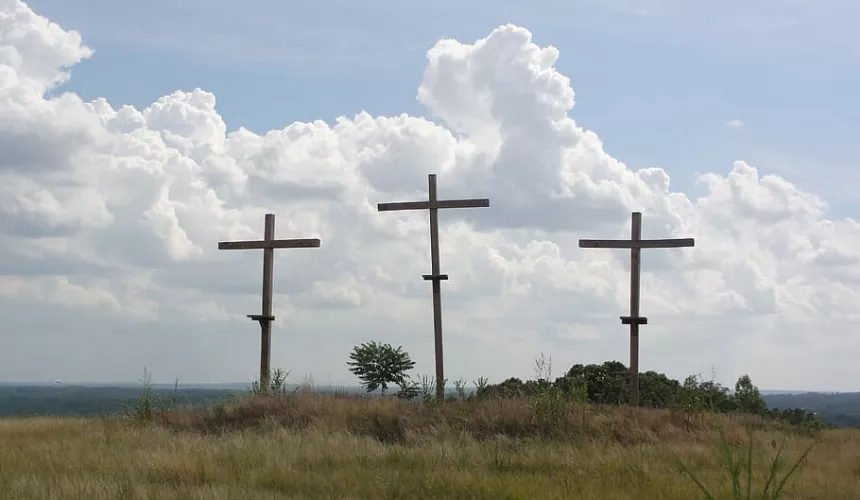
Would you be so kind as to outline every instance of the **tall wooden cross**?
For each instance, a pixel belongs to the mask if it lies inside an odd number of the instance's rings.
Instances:
[[[489,199],[471,199],[437,200],[436,174],[428,174],[429,201],[423,201],[383,203],[378,203],[378,211],[429,210],[430,220],[431,274],[423,275],[423,279],[432,282],[436,371],[436,397],[438,402],[443,402],[445,395],[445,384],[443,362],[441,304],[441,280],[448,280],[448,275],[440,273],[440,263],[438,233],[438,209],[467,208],[476,208],[489,207]]]
[[[645,240],[641,239],[641,212],[632,212],[631,238],[627,240],[605,240],[579,239],[579,248],[598,248],[631,249],[630,312],[630,316],[621,316],[621,323],[630,326],[630,370],[631,374],[629,396],[631,406],[639,406],[639,325],[647,325],[647,317],[639,317],[640,289],[640,260],[642,248],[667,248],[694,247],[694,238],[664,239],[657,239]]]
[[[222,242],[218,243],[218,250],[240,250],[263,249],[263,257],[262,313],[258,315],[247,315],[247,317],[260,323],[261,329],[260,389],[264,393],[268,392],[270,381],[271,331],[271,323],[275,318],[272,311],[273,279],[274,249],[287,248],[313,248],[320,247],[320,240],[316,238],[300,239],[274,239],[275,227],[275,214],[265,214],[264,240]]]

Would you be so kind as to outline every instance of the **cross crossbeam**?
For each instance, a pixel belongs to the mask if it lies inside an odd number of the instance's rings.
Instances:
[[[669,248],[690,247],[694,246],[694,238],[684,238],[682,239],[662,239],[640,240],[597,240],[585,239],[579,240],[579,248],[585,248],[623,249],[644,248]]]
[[[630,240],[611,240],[579,239],[579,248],[631,249],[631,257],[630,316],[621,316],[621,324],[630,326],[630,405],[639,406],[639,325],[648,325],[648,319],[639,315],[640,303],[640,283],[641,249],[646,248],[671,248],[692,247],[696,244],[693,238],[662,239],[642,240],[641,235],[641,212],[632,212],[631,236]]]
[[[427,201],[405,202],[378,203],[378,211],[426,210],[431,209],[473,208],[480,208],[489,207],[489,199],[460,199],[456,200],[441,200]]]
[[[251,319],[260,323],[261,331],[260,387],[262,393],[268,392],[270,384],[271,332],[271,323],[276,318],[272,313],[273,279],[274,249],[293,248],[315,248],[320,247],[320,240],[316,238],[292,239],[274,239],[275,227],[275,214],[265,214],[264,240],[218,242],[218,250],[240,250],[263,249],[263,255],[262,315],[246,315]]]
[[[277,240],[265,241],[267,240],[245,241],[218,242],[218,250],[231,250],[268,249],[299,248],[313,248],[320,247],[320,240],[316,238],[311,238],[307,239],[297,239]]]
[[[440,273],[440,265],[438,231],[438,209],[467,208],[485,208],[490,206],[489,198],[473,199],[437,200],[436,174],[428,174],[428,200],[422,201],[378,203],[378,211],[429,210],[430,226],[431,274],[422,275],[424,280],[432,282],[433,298],[434,332],[436,371],[436,401],[443,402],[445,398],[445,386],[443,356],[441,306],[441,281],[448,280],[448,275]]]

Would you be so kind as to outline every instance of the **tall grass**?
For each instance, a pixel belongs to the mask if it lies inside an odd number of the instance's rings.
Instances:
[[[28,499],[173,498],[506,498],[679,500],[730,498],[857,499],[860,484],[860,431],[826,429],[814,437],[772,424],[757,417],[694,415],[673,411],[590,405],[564,399],[551,391],[528,398],[455,398],[442,405],[389,397],[321,394],[306,389],[262,397],[252,395],[202,407],[143,412],[148,418],[56,419],[0,419],[0,498]]]
[[[739,453],[739,446],[734,446],[727,440],[724,426],[721,423],[718,427],[720,445],[718,451],[719,462],[726,473],[732,489],[731,498],[735,500],[777,500],[781,498],[789,479],[796,473],[807,458],[816,443],[810,443],[780,479],[778,474],[783,468],[784,462],[781,457],[786,441],[784,435],[775,453],[767,467],[764,482],[758,494],[753,494],[755,434],[755,430],[751,427],[747,428],[748,440],[744,447],[746,455]],[[716,500],[717,496],[708,488],[692,469],[688,466],[676,455],[676,459],[682,472],[690,478],[701,491],[707,500]],[[746,480],[744,485],[744,474]]]

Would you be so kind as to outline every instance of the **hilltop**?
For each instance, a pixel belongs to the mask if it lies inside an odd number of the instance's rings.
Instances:
[[[32,384],[26,385],[0,384],[0,416],[94,416],[121,413],[141,394],[141,385],[46,385]],[[791,392],[770,393],[762,390],[762,397],[769,408],[780,409],[801,408],[817,413],[823,423],[841,427],[860,427],[860,392],[847,393]],[[236,383],[186,386],[175,387],[168,384],[153,384],[152,388],[163,395],[174,395],[181,402],[188,405],[195,405],[213,402],[248,392],[248,384]],[[337,387],[332,389],[341,393],[361,394],[363,390],[359,387]],[[289,392],[303,388],[302,384],[287,384],[286,388]],[[331,389],[314,388],[320,393]]]
[[[273,371],[268,395],[262,395],[256,382],[242,389],[153,385],[146,378],[142,387],[0,386],[0,413],[30,416],[0,419],[0,494],[18,499],[85,498],[555,498],[663,500],[702,498],[702,487],[720,498],[748,498],[730,494],[734,478],[740,488],[749,469],[756,498],[860,499],[860,430],[832,428],[807,402],[825,406],[835,395],[848,413],[856,395],[762,394],[746,374],[739,377],[734,390],[692,375],[681,382],[651,371],[640,374],[642,408],[626,407],[629,371],[621,362],[609,361],[599,365],[573,365],[563,376],[553,379],[546,372],[529,381],[510,378],[493,385],[479,378],[472,389],[457,380],[445,403],[436,402],[430,378],[404,379],[395,395],[286,384],[284,370]],[[33,416],[66,414],[66,418]],[[767,487],[771,496],[757,496]]]
[[[709,488],[721,495],[730,493],[729,478],[720,462],[721,436],[741,461],[746,454],[747,429],[754,430],[754,492],[761,489],[771,460],[783,442],[780,479],[810,445],[812,450],[787,483],[784,498],[825,499],[856,499],[860,490],[860,432],[853,430],[808,430],[760,417],[642,409],[575,403],[548,398],[500,398],[454,400],[444,403],[407,401],[393,397],[366,397],[298,392],[285,396],[237,397],[204,407],[177,409],[148,407],[139,400],[136,417],[62,418],[9,418],[0,420],[0,491],[5,498],[27,499],[178,498],[542,498],[691,500],[702,495],[682,468],[682,463]]]

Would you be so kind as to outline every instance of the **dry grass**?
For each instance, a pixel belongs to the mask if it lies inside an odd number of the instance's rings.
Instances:
[[[681,473],[674,456],[680,457],[721,498],[731,498],[730,484],[720,464],[718,435],[711,416],[691,417],[670,412],[573,405],[541,407],[524,400],[457,402],[440,406],[407,403],[391,398],[364,399],[301,394],[290,397],[248,399],[204,410],[157,414],[154,422],[142,423],[127,419],[0,419],[0,499],[156,499],[350,498],[629,499],[691,500],[703,497],[694,484]],[[775,451],[774,444],[785,436],[787,466],[812,442],[817,443],[802,467],[790,480],[784,499],[860,499],[860,430],[824,431],[815,438],[773,428],[754,419],[723,419],[728,441],[743,448],[747,426],[757,426],[754,475],[760,484]]]

